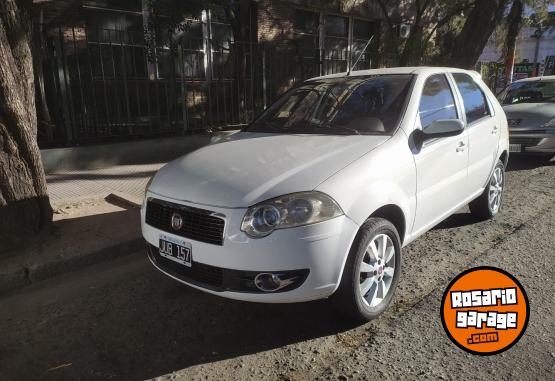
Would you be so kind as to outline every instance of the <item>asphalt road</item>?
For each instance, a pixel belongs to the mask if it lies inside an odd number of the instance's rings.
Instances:
[[[280,380],[408,378],[451,379],[555,379],[555,297],[555,162],[546,164],[534,159],[512,158],[502,214],[492,221],[477,222],[463,209],[405,249],[402,278],[392,308],[381,318],[362,326],[354,326],[330,310],[326,301],[289,305],[264,305],[229,301],[176,284],[151,268],[142,252],[132,253],[116,261],[102,264],[30,287],[0,299],[0,380],[63,379],[144,379],[158,377],[165,379],[276,379]],[[439,317],[439,306],[443,290],[452,278],[464,269],[479,265],[491,265],[503,268],[517,277],[526,289],[531,303],[531,316],[527,331],[518,344],[505,353],[489,357],[473,356],[455,347],[444,334]]]

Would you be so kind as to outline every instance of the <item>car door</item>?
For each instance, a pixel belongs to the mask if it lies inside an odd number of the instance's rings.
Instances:
[[[453,79],[457,86],[464,112],[469,144],[468,149],[469,161],[467,186],[469,194],[476,193],[485,186],[495,163],[499,138],[499,126],[496,119],[493,114],[493,109],[488,101],[484,92],[472,77],[465,73],[452,73]]]
[[[467,177],[468,152],[466,149],[468,142],[466,131],[462,133],[456,136],[440,138],[425,141],[420,149],[413,151],[417,172],[417,207],[413,229],[413,234],[417,235],[425,231],[453,211],[466,197],[465,184]],[[454,92],[450,82],[445,74],[435,74],[426,79],[421,95],[416,128],[420,128],[425,131],[434,121],[442,119],[460,119],[460,113]]]

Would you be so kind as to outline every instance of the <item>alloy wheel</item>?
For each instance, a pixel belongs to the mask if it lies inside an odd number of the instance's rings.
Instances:
[[[359,288],[361,297],[366,305],[373,308],[378,306],[386,297],[391,288],[395,271],[395,247],[391,238],[385,234],[379,234],[371,240],[362,259],[360,266],[359,279]]]
[[[503,181],[504,181],[502,168],[496,167],[492,175],[489,186],[488,197],[488,205],[490,210],[493,214],[497,213],[501,203],[501,199],[503,188]]]

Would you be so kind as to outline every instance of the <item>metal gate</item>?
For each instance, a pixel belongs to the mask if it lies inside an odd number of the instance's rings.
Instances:
[[[145,44],[143,31],[96,29],[80,27],[63,27],[49,32],[47,40],[47,53],[43,62],[46,102],[55,127],[53,134],[45,134],[39,129],[39,143],[43,146],[67,146],[112,140],[128,140],[142,137],[186,134],[219,129],[238,128],[246,124],[280,94],[306,78],[343,71],[347,68],[345,51],[323,51],[319,49],[299,49],[293,44],[280,44],[266,45],[249,42],[230,41],[222,46],[215,47],[202,39],[190,39],[178,41],[171,47],[161,47],[153,54]],[[370,68],[373,54],[366,54],[359,63],[357,69]]]

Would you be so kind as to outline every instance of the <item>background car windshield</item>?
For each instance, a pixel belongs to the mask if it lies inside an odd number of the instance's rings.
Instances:
[[[243,130],[255,132],[290,133],[345,134],[391,134],[397,126],[400,120],[412,79],[412,75],[381,75],[369,77],[347,77],[309,81],[285,94],[275,103],[264,112],[249,126]]]
[[[519,103],[536,103],[555,102],[555,81],[549,81],[541,80],[543,81],[539,81],[522,82],[514,83],[508,87],[500,94],[499,98],[504,105]]]

